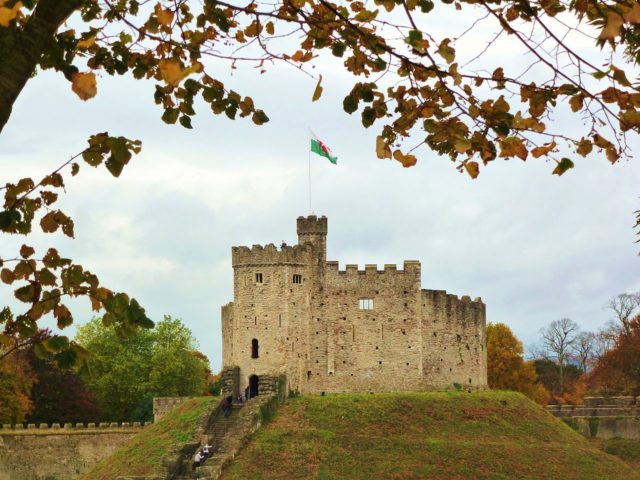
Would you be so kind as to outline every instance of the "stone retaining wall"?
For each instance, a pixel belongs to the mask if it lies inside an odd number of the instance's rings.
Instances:
[[[632,439],[640,439],[640,397],[626,396],[617,396],[615,397],[585,397],[583,405],[551,405],[546,408],[553,415],[560,418],[572,428],[589,438],[609,439],[613,438]]]
[[[45,429],[3,428],[0,432],[0,480],[70,480],[87,472],[97,463],[113,454],[119,447],[140,431],[140,427],[120,427],[116,431],[116,427],[103,427],[106,431],[84,428]]]

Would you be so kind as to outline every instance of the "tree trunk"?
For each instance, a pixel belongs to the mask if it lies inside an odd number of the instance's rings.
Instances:
[[[44,52],[52,45],[54,36],[61,24],[76,10],[80,7],[85,0],[40,0],[23,29],[13,25],[7,28],[0,28],[0,133],[10,117],[13,105],[38,64]]]

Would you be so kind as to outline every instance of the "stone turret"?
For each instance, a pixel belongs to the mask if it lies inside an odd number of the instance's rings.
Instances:
[[[314,214],[307,217],[297,217],[297,227],[298,241],[299,245],[303,245],[306,243],[311,243],[316,249],[320,255],[321,262],[326,262],[326,239],[328,231],[328,227],[327,216],[316,217]]]

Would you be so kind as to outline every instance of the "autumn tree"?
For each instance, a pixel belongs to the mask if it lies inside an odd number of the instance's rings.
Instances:
[[[516,337],[508,326],[502,323],[493,324],[489,323],[487,327],[487,375],[489,387],[495,389],[511,390],[520,392],[538,403],[546,405],[548,394],[545,389],[538,381],[537,375],[532,363],[524,360],[523,355],[523,345]]]
[[[396,160],[407,168],[417,163],[418,148],[424,146],[451,159],[456,168],[474,178],[496,159],[550,158],[554,174],[562,175],[574,166],[576,158],[592,155],[615,163],[632,155],[626,137],[640,128],[640,89],[632,81],[640,54],[640,4],[632,0],[609,3],[593,0],[562,1],[448,0],[376,0],[368,4],[353,0],[337,3],[326,0],[274,0],[267,2],[161,0],[154,3],[135,0],[0,0],[0,132],[9,120],[13,106],[28,80],[41,70],[53,69],[61,74],[81,100],[89,100],[98,93],[98,75],[126,75],[154,82],[151,94],[165,122],[191,128],[198,99],[214,113],[230,118],[247,117],[260,126],[269,119],[253,99],[224,84],[219,77],[221,64],[247,63],[262,72],[278,61],[311,73],[317,57],[335,57],[355,80],[341,107],[349,114],[359,113],[363,127],[378,127],[375,150],[379,158]],[[151,322],[134,299],[101,286],[96,276],[52,249],[37,255],[26,243],[19,253],[3,259],[2,282],[14,285],[16,298],[26,304],[24,312],[2,311],[0,342],[10,352],[29,342],[42,315],[53,314],[62,330],[74,320],[63,299],[86,295],[96,311],[105,311],[105,323],[122,322],[116,326],[123,336]],[[63,173],[77,174],[81,162],[69,161],[43,180],[24,178],[6,185],[4,206],[0,214],[0,231],[28,236],[35,220],[43,230],[73,236],[73,221],[53,205],[63,184]],[[140,148],[139,142],[104,133],[93,136],[80,156],[90,167],[102,164],[116,177]],[[85,356],[80,347],[61,335],[42,348],[54,355],[61,364],[69,364]],[[525,64],[487,65],[483,58],[505,36],[510,48],[527,58]],[[479,54],[463,54],[459,45],[484,22],[494,29]],[[468,23],[468,28],[439,35],[425,27],[427,20],[454,14]],[[565,113],[575,119],[571,133],[552,119]],[[311,100],[319,99],[323,90],[320,74]],[[592,48],[585,52],[575,46],[586,41]]]
[[[559,373],[559,392],[561,396],[564,392],[565,382],[564,374],[565,368],[570,357],[570,354],[577,340],[579,326],[572,320],[567,318],[563,318],[552,322],[540,331],[543,351],[543,355],[548,359],[553,361],[557,364]]]
[[[610,395],[640,395],[640,314],[628,322],[628,331],[622,331],[618,334],[614,346],[597,360],[596,364],[587,377],[587,383],[590,389],[596,393]]]
[[[9,423],[13,424],[23,422],[28,414],[32,411],[33,407],[31,399],[31,392],[35,379],[33,372],[29,363],[24,349],[20,349],[5,362],[0,363],[0,423]]]
[[[572,348],[570,355],[577,363],[582,372],[586,373],[591,366],[595,358],[596,342],[596,334],[589,332],[580,332],[577,336]]]

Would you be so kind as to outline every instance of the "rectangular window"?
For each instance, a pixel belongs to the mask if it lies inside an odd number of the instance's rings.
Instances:
[[[372,310],[373,308],[373,299],[360,299],[359,302],[359,309],[362,310]]]
[[[296,284],[301,284],[302,282],[302,275],[296,274],[294,274],[293,277],[293,283]]]
[[[256,273],[255,276],[255,280],[257,284],[262,284],[263,282],[263,274],[261,273]]]

